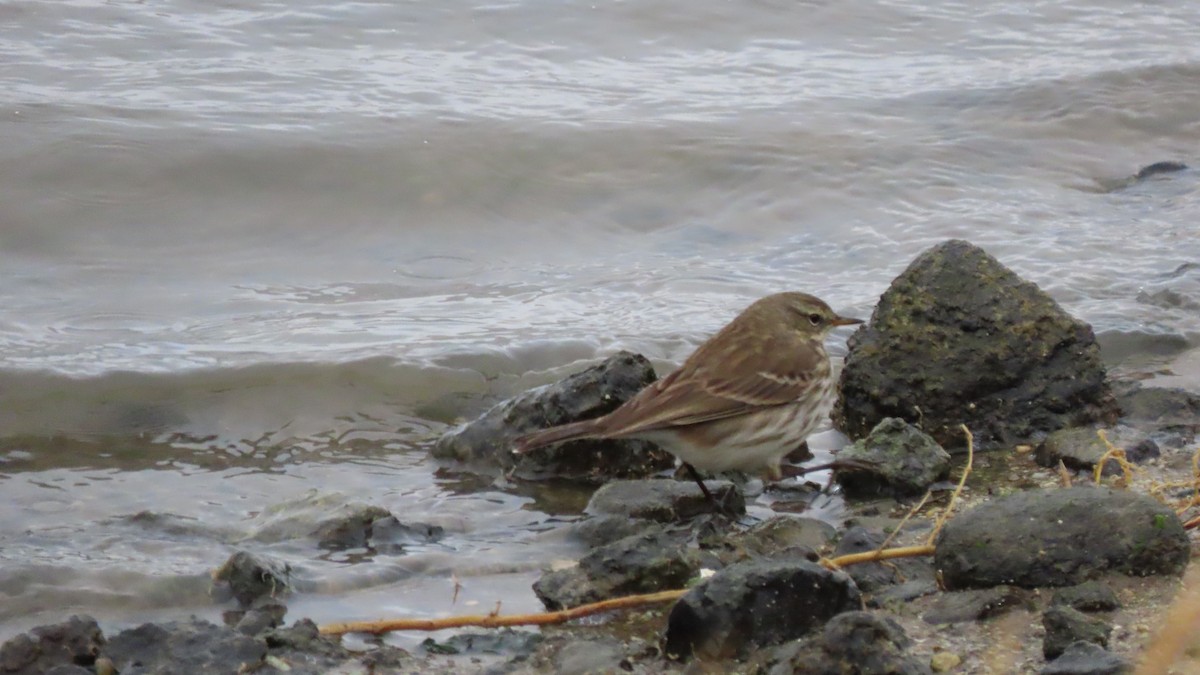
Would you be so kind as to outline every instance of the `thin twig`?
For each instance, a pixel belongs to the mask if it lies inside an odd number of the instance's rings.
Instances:
[[[895,537],[899,535],[905,525],[925,504],[931,496],[931,492],[927,491],[917,504],[908,511],[908,512],[876,550],[881,551],[885,550]]]
[[[936,521],[934,529],[926,543],[930,546],[934,544],[941,530],[951,515],[973,466],[973,436],[964,423],[960,427],[966,436],[967,441],[968,457],[958,484],[953,492],[949,501],[943,512]]]
[[[1113,445],[1108,439],[1104,429],[1097,430],[1097,435],[1106,446],[1107,450],[1097,463],[1094,469],[1094,481],[1098,486],[1101,482],[1103,468],[1110,459],[1117,462],[1123,473],[1125,487],[1130,487],[1133,482],[1133,473],[1132,466],[1128,461],[1124,450]]]
[[[1060,480],[1060,482],[1064,488],[1068,488],[1072,486],[1072,478],[1062,459],[1060,458],[1057,464],[1056,470]]]
[[[822,560],[821,564],[830,569],[837,569],[851,565],[907,557],[915,557],[931,555],[935,552],[935,547],[931,545],[921,545],[917,546],[902,547],[851,554],[842,555],[835,558]]]

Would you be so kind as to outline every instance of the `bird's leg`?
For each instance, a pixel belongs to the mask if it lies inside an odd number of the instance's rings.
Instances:
[[[690,463],[684,462],[683,465],[697,484],[709,503],[711,504],[716,512],[720,514],[730,514],[723,502],[717,500],[707,487],[698,471]]]

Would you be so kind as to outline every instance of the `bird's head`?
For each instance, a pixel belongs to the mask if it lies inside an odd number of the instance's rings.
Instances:
[[[781,316],[786,323],[802,333],[818,336],[823,336],[835,327],[863,323],[861,319],[840,316],[829,307],[825,302],[814,296],[798,292],[784,292],[765,297],[755,303],[752,307],[760,305],[767,312]]]

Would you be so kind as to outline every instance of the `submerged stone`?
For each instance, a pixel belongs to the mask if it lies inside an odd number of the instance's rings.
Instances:
[[[647,480],[623,480],[606,483],[595,492],[587,506],[587,512],[591,514],[613,515],[664,522],[686,520],[702,514],[711,513],[718,507],[707,500],[694,481],[679,481],[667,479],[651,479]],[[706,480],[706,485],[724,513],[745,514],[745,500],[740,490],[729,481],[721,480]]]

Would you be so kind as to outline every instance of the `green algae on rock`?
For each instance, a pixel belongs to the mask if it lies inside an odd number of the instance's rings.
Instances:
[[[960,425],[965,424],[972,430],[978,450],[1011,446],[1058,429],[1097,422],[1112,423],[1118,414],[1091,326],[1068,315],[1041,289],[1020,277],[979,248],[963,240],[949,240],[924,252],[896,279],[882,297],[870,321],[850,338],[848,355],[841,377],[840,395],[832,414],[835,426],[853,439],[862,438],[885,417],[899,417],[919,427],[948,449],[965,447]]]

